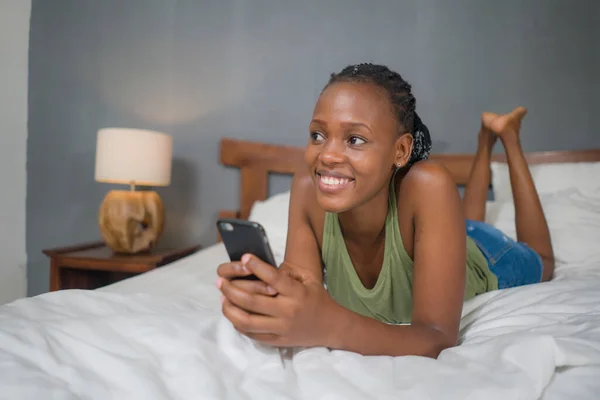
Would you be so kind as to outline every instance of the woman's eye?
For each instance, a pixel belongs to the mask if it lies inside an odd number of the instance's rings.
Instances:
[[[324,140],[324,137],[321,133],[317,132],[311,132],[310,135],[311,139],[316,142]]]
[[[361,138],[356,136],[352,136],[349,140],[349,144],[357,146],[366,143],[366,141],[365,140]]]

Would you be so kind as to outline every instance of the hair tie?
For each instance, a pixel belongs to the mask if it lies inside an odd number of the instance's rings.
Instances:
[[[429,131],[426,125],[422,121],[416,112],[414,114],[414,120],[412,136],[413,136],[413,147],[409,163],[412,164],[416,162],[428,159],[430,155],[432,147],[432,143]]]

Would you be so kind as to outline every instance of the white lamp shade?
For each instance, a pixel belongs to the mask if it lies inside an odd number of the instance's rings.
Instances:
[[[99,182],[153,186],[166,186],[170,184],[172,155],[172,136],[162,133],[148,130],[121,128],[105,128],[98,131],[97,138],[95,172],[95,180]]]

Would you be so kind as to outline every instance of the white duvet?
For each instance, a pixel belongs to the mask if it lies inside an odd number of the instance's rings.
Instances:
[[[600,392],[600,384],[589,377],[600,376],[600,277],[591,275],[588,279],[563,280],[483,295],[466,304],[462,332],[463,342],[460,346],[444,351],[437,360],[418,357],[363,357],[356,354],[319,348],[288,351],[260,346],[237,333],[221,315],[214,301],[202,301],[203,294],[190,292],[183,295],[131,294],[82,291],[56,292],[13,303],[0,309],[0,399],[380,399],[538,399],[558,375],[569,373],[568,367],[579,367],[585,379],[562,385],[569,398],[588,398]],[[546,398],[562,398],[559,384],[553,396],[549,392]]]
[[[419,357],[365,357],[352,353],[321,348],[284,350],[261,346],[237,333],[220,314],[218,291],[213,286],[216,265],[226,259],[222,246],[215,246],[172,265],[98,291],[61,291],[17,301],[0,308],[0,399],[374,399],[600,399],[600,254],[595,237],[587,245],[579,230],[572,229],[557,247],[563,260],[552,282],[493,292],[479,296],[465,304],[461,327],[461,345],[443,352],[437,360]],[[562,227],[560,220],[592,229],[595,222],[596,205],[570,194],[564,198],[579,202],[579,206],[569,211],[558,201],[560,213],[548,213],[553,226]],[[508,208],[496,211],[498,216],[511,214]],[[585,257],[572,249],[586,250]]]

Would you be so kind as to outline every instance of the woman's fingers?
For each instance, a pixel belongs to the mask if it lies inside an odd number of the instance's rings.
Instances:
[[[232,280],[229,282],[235,287],[245,291],[251,294],[258,294],[268,296],[273,296],[278,293],[274,289],[263,282],[258,280],[249,280],[244,278]]]
[[[249,293],[253,293],[268,296],[273,296],[277,294],[277,291],[260,280],[256,279],[244,279],[253,273],[245,267],[239,262],[222,263],[217,269],[217,273],[219,277],[215,285],[220,289],[224,280],[228,280],[230,282],[236,287]]]
[[[289,275],[289,273],[285,272],[262,261],[253,255],[251,254],[245,254],[242,258],[242,263],[247,270],[248,270],[269,286],[273,288],[279,293],[288,295],[293,293],[300,283]]]
[[[226,298],[223,300],[222,310],[224,315],[240,333],[248,335],[249,334],[262,334],[266,336],[277,335],[279,330],[277,319],[267,316],[254,314],[250,313],[234,304]]]
[[[243,266],[241,262],[230,262],[224,263],[219,265],[217,269],[217,273],[219,277],[226,279],[230,279],[252,275],[252,273],[250,270]]]
[[[248,312],[258,314],[273,316],[278,314],[277,309],[278,305],[273,297],[260,294],[242,289],[237,281],[235,283],[226,280],[222,280],[220,289],[225,298],[238,307]],[[256,285],[253,289],[257,289]],[[251,285],[246,285],[247,287]]]

